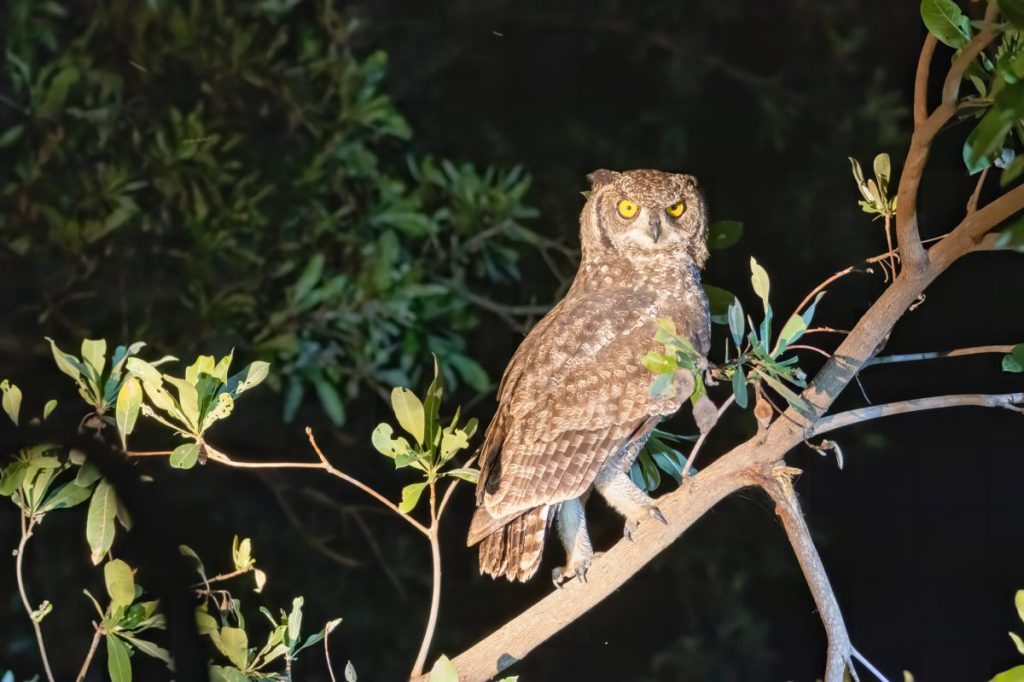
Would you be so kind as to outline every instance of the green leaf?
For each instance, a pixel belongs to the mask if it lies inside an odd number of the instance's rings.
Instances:
[[[425,421],[424,432],[424,443],[431,444],[435,443],[437,433],[440,428],[439,419],[440,407],[443,395],[443,380],[436,354],[432,354],[434,375],[424,398],[424,417]]]
[[[1015,27],[1020,28],[1024,27],[1024,1],[1020,0],[997,0],[997,4],[1000,11],[1007,20],[1012,23]]]
[[[1003,356],[1001,365],[1004,372],[1013,373],[1020,373],[1024,372],[1024,366],[1017,358],[1010,354],[1008,354]]]
[[[122,448],[127,450],[126,438],[134,429],[141,406],[143,393],[140,382],[133,376],[124,382],[118,394],[115,413],[117,426],[121,438]]]
[[[736,404],[742,409],[746,408],[748,404],[748,394],[745,374],[742,366],[737,366],[733,374],[732,381],[732,386]]]
[[[173,662],[169,651],[148,640],[144,640],[125,634],[120,635],[133,645],[140,651],[149,656],[158,659],[165,663],[168,667],[173,669]]]
[[[165,375],[164,380],[177,388],[179,406],[191,431],[197,435],[200,429],[200,420],[199,399],[198,392],[195,386],[191,384],[184,379]]]
[[[1024,665],[1019,665],[998,674],[992,678],[990,682],[1024,682]]]
[[[724,289],[705,284],[704,283],[703,288],[708,299],[711,319],[714,324],[727,324],[728,309],[730,305],[735,298],[734,294]]]
[[[420,445],[424,445],[425,425],[425,417],[423,405],[417,396],[408,389],[400,387],[395,387],[392,392],[391,399],[394,413],[399,423],[406,432],[413,436]]]
[[[678,367],[674,353],[670,356],[656,351],[650,351],[641,359],[641,364],[652,373],[657,374],[673,374]]]
[[[119,559],[113,559],[104,565],[104,576],[106,588],[111,600],[111,610],[113,611],[120,607],[127,607],[135,600],[135,585],[133,572],[125,562]]]
[[[75,483],[82,488],[89,488],[95,482],[101,478],[102,474],[98,467],[91,461],[86,461],[81,466],[76,474]]]
[[[130,660],[130,653],[127,645],[115,635],[111,635],[106,636],[106,644],[108,659],[107,664],[109,677],[111,682],[131,682],[132,678],[132,672]]]
[[[759,265],[755,259],[751,256],[750,264],[752,275],[751,280],[754,291],[762,301],[766,312],[768,310],[769,302],[770,281],[766,272],[763,267]]]
[[[247,667],[248,659],[248,639],[244,629],[232,627],[225,627],[220,629],[218,633],[211,633],[211,638],[219,651],[227,657],[232,664],[242,670]]]
[[[709,248],[713,250],[721,250],[733,245],[741,238],[743,229],[743,223],[735,220],[724,220],[713,223],[709,228],[709,234],[707,242]]]
[[[1009,226],[1000,231],[994,245],[996,248],[1016,251],[1024,254],[1024,219],[1020,219]],[[1023,154],[1017,158],[1024,158]]]
[[[47,497],[43,503],[38,509],[38,513],[46,513],[53,510],[70,508],[78,505],[87,500],[91,496],[92,492],[91,487],[82,487],[75,481],[70,481],[59,488]]]
[[[733,302],[729,305],[728,312],[728,322],[731,335],[737,348],[742,348],[742,344],[745,328],[744,314],[742,306],[738,298],[734,297]]]
[[[389,423],[381,423],[373,431],[371,437],[371,441],[374,447],[383,455],[393,458],[397,455],[409,452],[412,448],[408,441],[403,437],[393,438],[393,429]]]
[[[321,376],[317,376],[313,381],[314,386],[320,402],[325,412],[331,421],[335,426],[343,426],[346,420],[346,413],[343,401],[334,386]]]
[[[242,393],[258,385],[268,376],[270,367],[269,363],[262,361],[256,361],[249,365],[240,372],[229,379],[226,385],[227,390],[236,398]]]
[[[114,488],[104,479],[99,482],[94,492],[88,509],[86,527],[86,537],[91,550],[91,560],[94,565],[99,564],[103,557],[111,548],[115,533],[114,519],[116,515],[117,503]]]
[[[43,420],[46,420],[57,406],[59,401],[52,399],[45,403],[43,410],[42,416]]]
[[[176,447],[172,452],[169,459],[170,466],[174,468],[186,469],[190,469],[197,464],[200,446],[197,442],[191,442]]]
[[[963,13],[959,6],[952,0],[921,0],[920,11],[923,22],[930,32],[940,41],[950,47],[958,49],[965,46],[970,39],[970,25],[969,20]]]
[[[416,505],[427,483],[422,482],[408,485],[403,488],[402,493],[401,501],[399,505],[399,510],[403,513],[409,513]]]
[[[478,392],[486,391],[490,385],[490,379],[486,371],[479,363],[464,355],[453,353],[447,357],[447,360],[465,383]]]
[[[1024,641],[1020,636],[1013,632],[1008,632],[1009,635],[1015,646],[1017,650],[1020,654],[1024,655]]]
[[[249,682],[249,679],[244,672],[235,667],[223,666],[217,666],[215,665],[210,667],[210,682]]]
[[[15,385],[5,379],[0,385],[3,394],[2,399],[2,407],[14,424],[18,426],[22,397],[22,391]]]
[[[432,667],[428,678],[429,682],[459,682],[459,675],[457,670],[453,663],[445,655],[441,655],[437,660]]]
[[[287,629],[288,641],[292,643],[297,642],[301,631],[302,615],[302,608],[304,601],[303,597],[297,597],[293,599],[292,608],[287,619]]]
[[[457,468],[446,471],[445,475],[461,479],[476,485],[479,479],[479,470],[471,468]]]
[[[1021,621],[1024,622],[1024,590],[1018,590],[1015,594],[1015,601],[1014,601],[1018,616]]]
[[[1018,154],[1002,172],[1000,178],[1000,186],[1005,187],[1015,181],[1024,171],[1024,154]]]
[[[105,339],[93,340],[85,339],[81,344],[82,359],[94,369],[97,382],[102,375],[105,367],[107,346]]]

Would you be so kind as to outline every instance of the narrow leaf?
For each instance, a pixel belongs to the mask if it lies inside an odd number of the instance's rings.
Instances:
[[[91,559],[94,565],[99,564],[103,557],[111,548],[115,533],[114,520],[116,513],[116,497],[113,487],[104,479],[98,483],[91,499],[87,515],[86,532],[86,537],[91,550]]]
[[[140,382],[133,376],[124,382],[118,394],[115,413],[117,426],[121,438],[122,448],[127,450],[126,438],[134,429],[141,406],[143,393]]]
[[[130,653],[127,645],[115,635],[109,635],[105,638],[108,658],[108,671],[111,682],[131,682],[132,678],[132,672],[130,660]]]
[[[413,436],[420,445],[424,445],[425,423],[424,408],[418,397],[408,389],[397,386],[392,392],[391,400],[394,413],[399,423],[406,432]]]

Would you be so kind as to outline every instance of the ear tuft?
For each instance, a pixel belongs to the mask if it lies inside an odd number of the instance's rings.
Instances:
[[[614,181],[621,173],[605,169],[597,169],[586,176],[591,183],[591,190],[594,191]]]

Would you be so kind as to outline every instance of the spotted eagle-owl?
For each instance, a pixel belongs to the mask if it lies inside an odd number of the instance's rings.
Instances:
[[[651,170],[617,172],[598,170],[588,176],[593,186],[580,216],[581,264],[569,291],[523,340],[505,371],[498,392],[498,408],[481,445],[477,506],[467,538],[470,546],[479,542],[480,572],[525,581],[537,572],[548,528],[554,520],[567,553],[566,566],[554,570],[555,583],[575,577],[584,580],[593,555],[582,505],[593,488],[626,519],[626,537],[646,517],[663,518],[651,498],[632,482],[628,470],[661,417],[675,413],[693,390],[692,377],[679,375],[691,384],[668,399],[650,396],[651,373],[640,363],[645,353],[662,348],[655,340],[657,319],[671,318],[678,333],[705,357],[711,340],[708,302],[700,283],[700,270],[708,256],[706,207],[694,177]]]

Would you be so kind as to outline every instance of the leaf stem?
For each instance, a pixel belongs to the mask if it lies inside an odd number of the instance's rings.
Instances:
[[[18,546],[16,558],[16,578],[22,602],[33,628],[47,679],[51,682],[55,680],[48,658],[40,624],[33,614],[33,610],[28,599],[23,576],[23,561],[28,540],[32,537],[33,531],[38,519],[31,517],[26,524],[26,516],[23,510],[21,514],[21,538]]]

